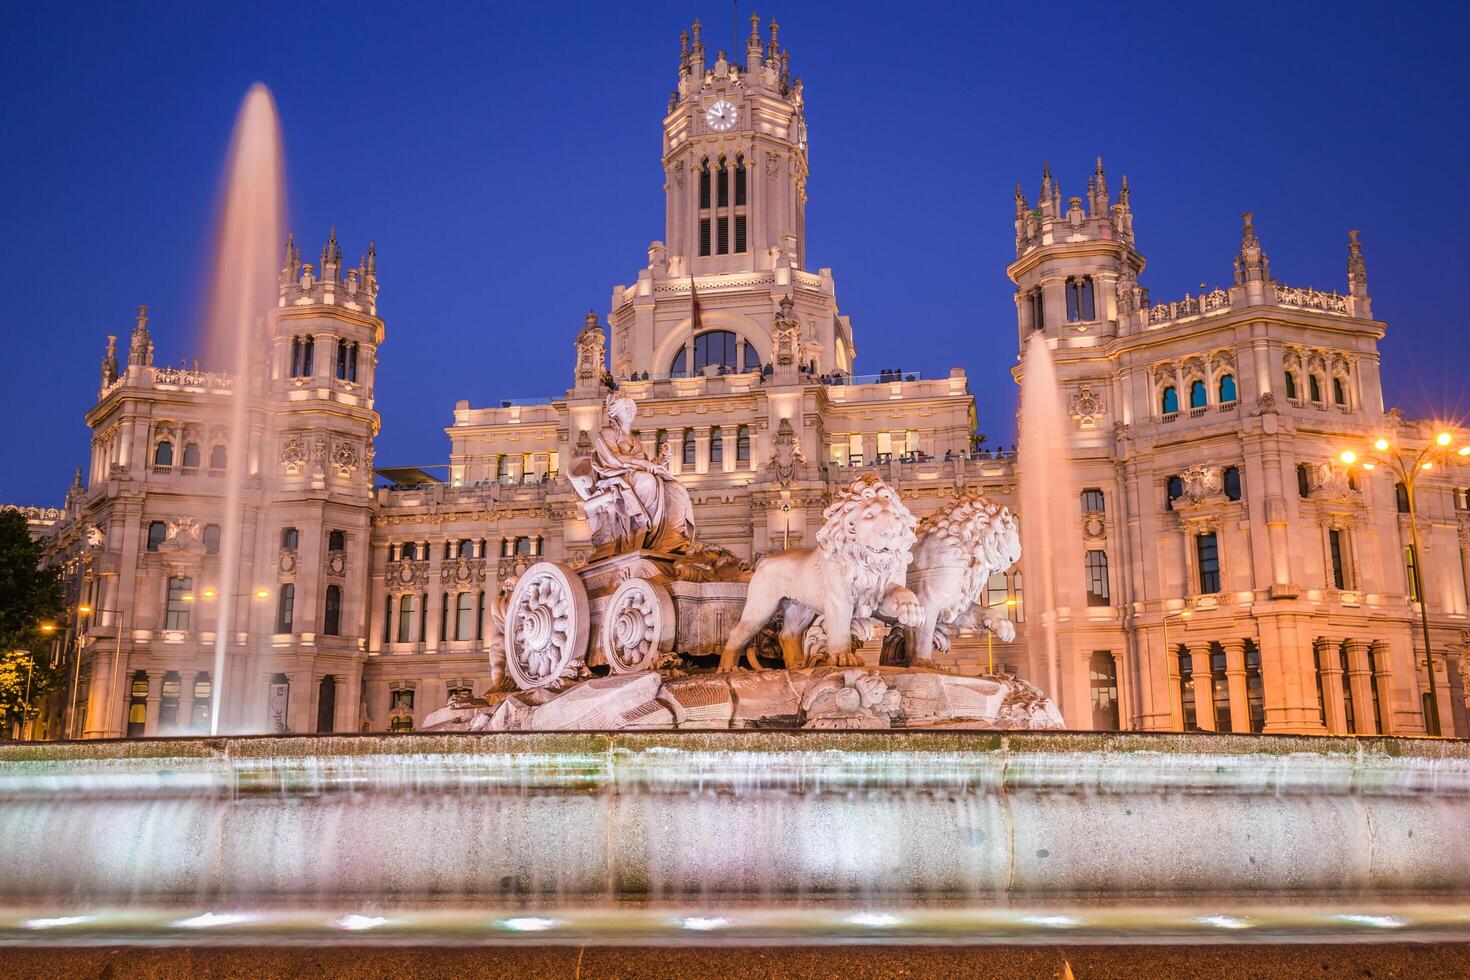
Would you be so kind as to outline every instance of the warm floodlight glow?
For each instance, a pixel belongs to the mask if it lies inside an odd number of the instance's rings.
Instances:
[[[190,593],[185,593],[180,597],[182,601],[187,602],[193,602],[196,598],[194,594]]]
[[[1014,597],[1008,597],[1005,601],[1005,605],[1009,607],[1014,607],[1018,605],[1018,600]]]
[[[1433,463],[1430,461],[1426,461],[1421,464],[1421,468],[1426,471],[1433,468]]]
[[[255,591],[254,596],[258,599],[268,599],[270,594],[267,589],[262,588]]]
[[[80,605],[77,610],[80,615],[88,615],[94,610],[88,605]]]
[[[1182,610],[1179,614],[1181,618],[1189,618],[1192,614],[1192,610],[1185,609],[1187,610]]]
[[[55,623],[42,623],[40,627],[41,632],[49,634],[55,632],[56,628]]]
[[[212,588],[205,588],[202,592],[203,597],[208,600],[216,598],[216,590]]]
[[[1459,448],[1458,455],[1462,456],[1470,456],[1470,446]]]
[[[1363,469],[1368,470],[1373,470],[1376,468],[1376,464],[1369,462],[1365,462],[1363,465]]]
[[[1343,451],[1340,455],[1340,459],[1344,464],[1351,465],[1357,461],[1357,454],[1351,451]]]
[[[1451,434],[1447,432],[1441,432],[1436,437],[1436,443],[1440,446],[1448,446],[1452,440]]]
[[[1386,439],[1380,438],[1374,444],[1374,448],[1380,452],[1387,451],[1390,445]]]

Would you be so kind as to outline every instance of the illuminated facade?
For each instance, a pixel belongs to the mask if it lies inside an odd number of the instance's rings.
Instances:
[[[241,595],[216,596],[231,377],[157,365],[143,312],[122,359],[109,341],[98,404],[90,410],[93,462],[60,511],[37,519],[78,600],[95,611],[77,620],[76,686],[45,726],[49,735],[161,734],[207,728],[217,604],[238,604],[225,690],[224,730],[410,731],[454,692],[486,688],[487,607],[500,580],[542,558],[578,563],[591,554],[590,532],[564,471],[597,432],[606,375],[638,402],[637,435],[651,456],[666,442],[695,507],[699,538],[747,558],[811,542],[827,494],[862,471],[881,475],[921,517],[962,488],[978,486],[1015,507],[1013,457],[973,451],[974,405],[963,370],[933,380],[906,373],[856,376],[854,326],[839,308],[831,269],[807,270],[804,222],[808,169],[803,90],[771,25],[768,39],[754,22],[743,62],[705,55],[697,26],[685,44],[663,126],[667,226],[631,285],[614,286],[608,313],[568,330],[571,386],[541,403],[454,404],[445,473],[373,467],[374,373],[384,335],[373,251],[348,268],[333,235],[315,266],[288,245],[252,400]],[[1425,671],[1405,569],[1407,521],[1383,472],[1345,471],[1336,455],[1380,435],[1420,444],[1432,432],[1383,412],[1376,345],[1386,326],[1372,317],[1361,253],[1352,240],[1346,294],[1291,288],[1273,279],[1248,218],[1232,286],[1172,303],[1149,302],[1126,184],[1114,202],[1099,163],[1086,198],[1065,199],[1048,172],[1035,207],[1017,189],[1015,281],[1020,339],[1043,329],[1056,358],[1078,480],[1076,553],[1056,557],[1059,703],[1071,727],[1423,732]],[[1430,475],[1418,498],[1443,731],[1468,734],[1462,672],[1470,642],[1465,476],[1452,467]],[[1012,606],[1023,636],[993,655],[1045,686],[1047,665],[1033,662],[1022,565],[993,579],[984,600]],[[986,663],[986,638],[965,634],[946,657],[966,671]]]

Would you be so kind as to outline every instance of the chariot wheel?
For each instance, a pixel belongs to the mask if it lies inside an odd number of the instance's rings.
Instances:
[[[531,566],[520,577],[507,604],[504,631],[507,668],[518,689],[524,690],[557,685],[576,676],[585,661],[589,644],[590,616],[587,594],[581,580],[573,570],[556,562],[543,561]]]
[[[675,611],[672,597],[665,586],[645,579],[631,578],[620,584],[609,601],[604,615],[600,647],[612,673],[621,674],[651,669],[659,654],[672,650],[675,632]]]

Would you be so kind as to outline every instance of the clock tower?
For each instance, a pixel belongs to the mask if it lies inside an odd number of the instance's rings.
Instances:
[[[778,25],[771,21],[769,41],[761,37],[758,17],[752,16],[743,66],[721,50],[711,63],[707,58],[698,21],[682,36],[678,90],[671,92],[664,121],[663,162],[666,175],[666,240],[671,271],[678,276],[771,270],[783,260],[800,269],[804,262],[804,215],[807,169],[806,131],[801,80],[790,78],[787,53],[778,46]]]

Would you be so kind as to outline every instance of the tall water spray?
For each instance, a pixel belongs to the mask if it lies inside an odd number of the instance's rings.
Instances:
[[[1025,599],[1031,628],[1040,627],[1040,644],[1028,643],[1036,666],[1038,649],[1044,661],[1046,692],[1054,699],[1070,727],[1077,727],[1076,706],[1061,688],[1058,638],[1059,570],[1080,568],[1077,523],[1070,518],[1079,505],[1067,448],[1068,433],[1052,356],[1044,331],[1033,332],[1024,352],[1018,451],[1018,476],[1022,553],[1025,558]],[[1042,682],[1038,671],[1033,671],[1033,681]]]
[[[254,372],[253,341],[276,301],[277,281],[276,256],[284,237],[284,170],[278,117],[273,97],[264,85],[256,82],[247,93],[237,118],[224,178],[207,322],[207,337],[211,357],[228,365],[233,375],[230,439],[226,476],[227,494],[223,524],[210,727],[212,734],[219,734],[228,650],[235,627],[235,614],[243,597],[248,604],[248,590],[240,589],[246,480],[258,467],[259,453],[250,446],[252,405],[264,393],[265,371]]]

